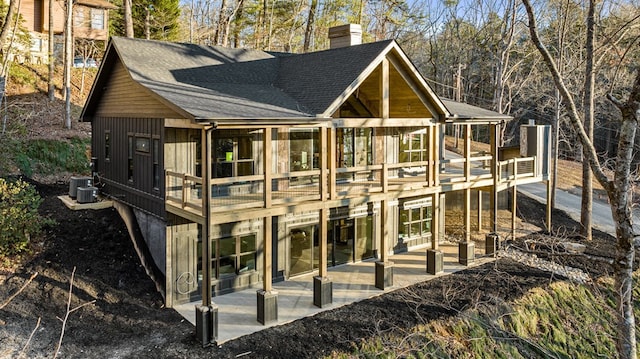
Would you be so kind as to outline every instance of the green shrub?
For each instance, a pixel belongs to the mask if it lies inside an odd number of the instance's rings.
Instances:
[[[35,236],[40,234],[43,226],[48,222],[38,214],[38,208],[42,202],[42,199],[33,187],[22,180],[10,181],[0,178],[0,258],[16,255],[29,249],[29,243],[31,236]]]

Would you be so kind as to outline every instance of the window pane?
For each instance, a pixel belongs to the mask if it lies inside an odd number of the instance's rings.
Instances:
[[[241,159],[253,159],[252,152],[252,138],[250,137],[239,137],[238,140],[238,158]]]
[[[240,252],[242,253],[256,251],[256,236],[254,235],[250,235],[248,236],[244,236],[240,238]]]
[[[237,167],[238,171],[237,176],[244,176],[253,175],[253,162],[238,162]]]
[[[233,140],[228,138],[220,138],[216,140],[216,146],[215,150],[216,154],[216,159],[219,161],[233,161]]]
[[[421,233],[420,222],[412,222],[410,226],[411,236],[420,236]]]
[[[220,274],[228,274],[235,273],[235,261],[236,245],[236,241],[234,237],[230,238],[224,238],[219,240],[219,254],[220,270]]]
[[[219,163],[215,165],[216,172],[215,174],[215,178],[232,177],[232,163]]]
[[[289,135],[290,145],[290,171],[300,171],[309,170],[317,167],[318,166],[316,158],[318,155],[319,146],[318,145],[318,130],[304,129],[306,130],[292,130]]]
[[[409,220],[409,211],[407,210],[402,210],[401,208],[400,213],[400,217],[398,229],[399,234],[400,238],[408,237],[409,235],[407,223]]]
[[[150,142],[149,138],[143,138],[137,137],[136,140],[136,151],[147,153],[151,152],[150,151]]]
[[[91,28],[97,30],[103,30],[104,28],[104,13],[102,9],[91,9]]]

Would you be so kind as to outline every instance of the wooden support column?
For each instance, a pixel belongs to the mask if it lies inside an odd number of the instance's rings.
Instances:
[[[517,187],[514,183],[514,185],[512,188],[512,201],[511,205],[512,213],[511,223],[512,239],[516,239],[516,229],[517,209],[516,211],[517,205]]]
[[[337,180],[336,176],[337,156],[337,132],[335,128],[329,128],[328,131],[328,152],[329,184],[328,182],[329,190],[329,199],[336,199],[336,188]]]
[[[471,207],[470,203],[471,193],[471,189],[467,187],[464,191],[464,230],[465,232],[463,241],[459,243],[459,264],[467,265],[475,260],[475,244],[471,241],[471,237],[470,212]]]
[[[477,231],[481,233],[482,227],[482,203],[483,197],[482,190],[478,190],[478,195],[477,202],[478,200],[477,211]]]
[[[471,125],[467,124],[464,128],[464,155],[465,159],[464,166],[464,171],[465,181],[468,182],[470,181],[471,173],[471,160],[470,162],[471,154]]]
[[[388,260],[389,233],[390,229],[389,220],[390,215],[389,210],[388,200],[381,201],[380,217],[380,260],[375,263],[375,287],[382,290],[393,285],[393,263]]]
[[[328,263],[327,259],[328,249],[327,241],[328,233],[328,209],[323,208],[319,210],[319,275],[314,277],[313,281],[314,287],[314,305],[321,308],[332,303],[332,281],[327,277],[328,271],[327,272]]]
[[[211,187],[211,139],[211,135],[213,128],[209,126],[202,129],[201,135],[204,142],[201,150],[202,162],[204,166],[202,170],[202,202],[204,221],[202,228],[202,254],[201,262],[203,267],[201,268],[203,277],[201,285],[202,291],[202,304],[195,307],[196,313],[196,337],[203,347],[213,344],[217,338],[218,334],[218,308],[212,304],[211,281],[212,281],[211,264],[211,240],[210,236],[211,228],[211,195],[210,191]]]
[[[328,163],[328,155],[327,151],[329,146],[328,147],[327,128],[325,127],[320,127],[319,131],[320,137],[320,164],[320,195],[322,202],[326,201],[329,197],[329,180],[328,176],[329,172]]]
[[[384,119],[389,119],[389,61],[385,58],[381,63],[380,90],[381,88],[380,107],[380,117]]]
[[[432,167],[433,171],[433,186],[439,186],[440,184],[439,178],[440,170],[441,148],[444,148],[444,142],[440,142],[442,136],[441,136],[443,125],[437,125],[432,127],[433,131],[432,130],[433,135],[430,140],[432,144],[433,156],[432,155],[433,163]]]
[[[257,321],[264,325],[271,323],[276,322],[278,318],[277,293],[272,290],[272,254],[272,229],[272,216],[267,216],[263,218],[263,230],[262,253],[263,289],[257,291]]]
[[[471,189],[467,187],[464,191],[464,241],[468,243],[471,239],[471,234],[470,236],[471,230]]]
[[[264,188],[263,194],[264,208],[271,208],[272,204],[272,137],[272,128],[264,128],[263,151],[263,174],[264,182],[263,186]]]
[[[493,185],[491,189],[490,205],[490,209],[491,231],[496,234],[498,230],[498,193],[497,189],[499,182],[499,176],[500,176],[498,168],[499,157],[498,148],[499,125],[493,124],[490,127],[490,142],[492,159],[491,162],[491,172],[493,180]]]
[[[433,275],[443,272],[444,268],[444,262],[443,260],[444,256],[442,251],[438,250],[439,245],[440,221],[440,194],[435,192],[432,196],[432,212],[431,235],[431,249],[426,251],[426,272]]]

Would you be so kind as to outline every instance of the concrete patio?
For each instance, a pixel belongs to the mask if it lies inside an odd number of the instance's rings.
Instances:
[[[458,246],[454,244],[441,245],[440,249],[444,254],[444,272],[437,275],[426,274],[426,249],[417,250],[394,255],[389,258],[394,264],[393,286],[383,291],[375,287],[374,268],[374,261],[359,262],[330,268],[328,276],[333,283],[333,303],[320,309],[313,304],[313,274],[302,275],[283,282],[274,283],[273,287],[278,295],[278,321],[267,325],[262,325],[257,320],[257,288],[248,289],[212,298],[214,305],[218,307],[218,344],[274,326],[279,325],[365,299],[417,283],[462,270],[470,266],[480,265],[492,261],[494,257],[482,257],[484,253],[483,243],[477,242],[475,252],[476,260],[467,267],[458,263]],[[202,302],[193,302],[175,306],[174,309],[195,326],[195,306]]]

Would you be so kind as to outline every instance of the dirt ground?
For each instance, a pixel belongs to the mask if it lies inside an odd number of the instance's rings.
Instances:
[[[39,252],[14,273],[2,272],[0,287],[0,306],[37,272],[36,278],[6,306],[0,310],[0,357],[22,357],[29,358],[52,357],[60,338],[62,323],[68,304],[71,309],[86,304],[68,316],[59,357],[70,358],[236,358],[312,358],[327,355],[336,350],[349,351],[361,341],[382,331],[405,332],[423,321],[449,317],[479,300],[512,300],[534,287],[544,287],[557,278],[548,273],[504,259],[392,292],[370,299],[271,328],[216,346],[203,348],[195,341],[195,328],[174,311],[163,307],[162,299],[140,265],[123,223],[113,209],[71,212],[55,197],[67,191],[65,185],[37,185],[45,200],[41,208],[42,214],[56,220],[58,224],[48,228]],[[518,208],[522,217],[534,222],[544,218],[544,206],[522,197]],[[599,256],[612,254],[613,238],[596,231],[588,253]],[[577,224],[561,211],[554,214],[554,224],[573,237]],[[605,273],[606,265],[584,260],[575,263],[593,274]],[[407,297],[415,295],[424,300],[420,306],[414,307],[407,303]],[[69,303],[69,280],[75,267],[74,289]]]

